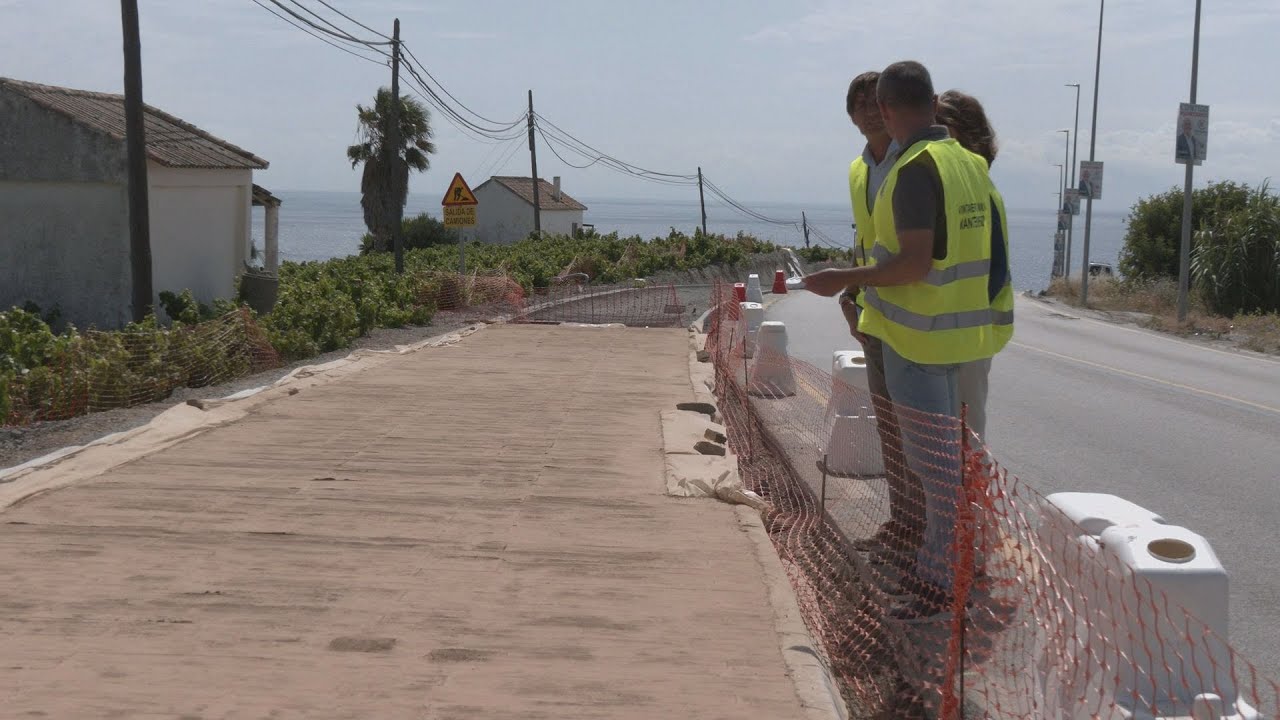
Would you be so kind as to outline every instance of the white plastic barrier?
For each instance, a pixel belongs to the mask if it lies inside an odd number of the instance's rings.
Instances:
[[[863,406],[873,407],[870,396],[867,374],[867,362],[864,352],[860,350],[843,350],[834,352],[832,370],[832,389],[828,406],[828,413],[836,415],[854,415],[861,414],[859,408]]]
[[[1049,496],[1042,507],[1042,551],[1052,570],[1072,592],[1057,602],[1063,606],[1054,621],[1040,626],[1037,639],[1038,671],[1036,675],[1048,717],[1075,720],[1100,717],[1109,720],[1192,718],[1199,720],[1255,720],[1261,716],[1240,698],[1232,674],[1231,654],[1226,643],[1228,627],[1228,576],[1205,538],[1186,528],[1167,524],[1159,515],[1112,494],[1060,493]],[[1179,610],[1179,605],[1214,632],[1209,638]],[[1081,703],[1081,698],[1103,698],[1102,716],[1095,702]],[[1110,659],[1107,667],[1099,667],[1099,657]]]
[[[827,472],[835,476],[864,478],[885,476],[884,464],[875,415],[865,406],[857,409],[856,414],[838,414],[834,416],[829,443],[825,451]]]
[[[796,381],[789,357],[786,329],[782,322],[774,321],[764,321],[757,334],[757,356],[751,368],[748,389],[750,394],[761,397],[777,398],[796,395]]]
[[[746,287],[746,301],[751,302],[760,303],[764,303],[760,278],[758,274],[754,273],[749,275]]]
[[[755,350],[759,328],[764,321],[764,308],[761,303],[753,302],[739,302],[743,324],[745,340],[745,357],[750,358],[754,357]]]

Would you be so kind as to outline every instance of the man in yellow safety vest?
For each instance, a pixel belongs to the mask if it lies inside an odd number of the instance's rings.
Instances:
[[[821,295],[834,295],[849,287],[862,288],[863,308],[857,330],[882,340],[886,383],[899,417],[908,465],[922,483],[925,496],[925,533],[913,573],[902,583],[911,595],[890,614],[905,622],[933,621],[952,610],[952,581],[957,569],[955,550],[956,511],[963,498],[960,444],[961,374],[965,364],[987,362],[1008,343],[1013,331],[1013,293],[990,295],[995,195],[986,162],[951,139],[945,127],[933,125],[938,103],[928,71],[916,61],[893,63],[882,72],[877,87],[879,106],[889,132],[903,150],[878,192],[871,218],[875,226],[874,265],[815,273],[805,278],[804,287]]]
[[[918,481],[910,472],[904,461],[900,434],[884,374],[883,344],[879,337],[864,334],[856,330],[863,301],[859,288],[849,288],[840,294],[840,306],[852,334],[862,345],[866,360],[868,386],[876,416],[889,493],[890,519],[870,537],[855,541],[855,548],[865,551],[886,551],[884,558],[900,563],[913,561],[922,537],[924,512],[923,494]],[[849,86],[846,97],[846,110],[852,122],[867,141],[860,156],[851,162],[849,173],[849,187],[856,234],[853,257],[855,267],[875,264],[871,256],[875,238],[875,228],[872,216],[876,195],[897,158],[900,146],[892,139],[880,113],[876,93],[879,71],[869,71],[856,76]]]

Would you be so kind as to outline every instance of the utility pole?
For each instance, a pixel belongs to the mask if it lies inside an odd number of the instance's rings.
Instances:
[[[1191,226],[1192,220],[1192,191],[1195,156],[1188,158],[1185,173],[1184,196],[1182,219],[1179,273],[1179,288],[1177,304],[1177,318],[1180,323],[1186,320],[1189,302]],[[1192,64],[1189,103],[1195,105],[1197,97],[1198,60],[1201,18],[1201,0],[1196,0]]]
[[[391,237],[395,258],[395,270],[399,274],[404,272],[402,225],[403,204],[400,195],[401,166],[402,162],[400,155],[402,148],[400,116],[399,76],[400,66],[400,20],[394,19],[392,43],[392,82],[391,89],[392,101],[389,120],[388,137],[384,138],[388,149],[386,153],[386,167],[394,179],[392,196],[388,201],[394,205],[391,214],[392,221]],[[407,167],[403,175],[407,184]]]
[[[1103,15],[1105,8],[1105,0],[1100,0],[1099,24],[1095,70],[1095,76],[1090,145],[1090,162],[1095,160],[1097,130],[1097,119],[1103,22]],[[1087,307],[1090,259],[1089,261],[1092,211],[1092,191],[1086,201],[1086,221],[1083,248],[1081,288],[1081,304]]]
[[[1065,85],[1076,88],[1074,139],[1071,160],[1071,166],[1070,187],[1076,188],[1076,169],[1079,134],[1079,110],[1081,85],[1077,83]],[[1068,220],[1068,224],[1064,263],[1064,276],[1068,278],[1072,251],[1074,216],[1075,205],[1073,205],[1073,211]]]
[[[802,211],[802,224],[803,232],[805,243],[805,247],[808,248],[810,247],[810,243],[809,230],[807,223],[807,217],[804,211]]]
[[[132,317],[135,322],[142,322],[151,311],[153,294],[151,249],[149,231],[149,203],[142,86],[140,36],[137,0],[121,0],[124,64],[125,109],[128,179],[130,237],[130,263],[132,279]]]
[[[534,228],[536,236],[541,237],[540,220],[540,206],[538,173],[536,159],[535,128],[532,89],[528,93],[528,134],[532,168],[534,216]]]
[[[703,235],[707,234],[706,212],[705,207],[705,200],[703,188],[703,178],[701,168],[698,166],[698,179],[699,195],[701,211],[701,224]]]

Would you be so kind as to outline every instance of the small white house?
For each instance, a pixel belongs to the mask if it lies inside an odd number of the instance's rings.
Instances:
[[[132,287],[124,101],[123,95],[76,90],[0,78],[0,310],[32,300],[44,310],[59,309],[63,318],[80,326],[116,327],[130,320]],[[279,200],[253,183],[253,171],[269,167],[265,160],[158,109],[146,105],[145,118],[153,292],[191,290],[200,301],[231,297],[250,252],[251,205],[266,205],[265,245],[268,269],[274,269]]]
[[[494,176],[472,190],[478,202],[476,226],[465,231],[466,239],[497,244],[510,244],[525,238],[534,231],[534,215],[533,180],[528,177]],[[556,176],[551,183],[539,178],[538,183],[541,231],[545,234],[574,235],[583,225],[583,215],[587,207],[561,191],[560,177]]]

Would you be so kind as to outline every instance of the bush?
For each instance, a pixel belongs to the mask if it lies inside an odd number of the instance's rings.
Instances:
[[[1128,278],[1143,280],[1178,276],[1184,196],[1182,188],[1172,188],[1166,192],[1140,200],[1131,209],[1126,221],[1128,227],[1119,260],[1119,273]],[[1227,181],[1212,184],[1192,192],[1192,228],[1196,230],[1214,226],[1219,218],[1243,208],[1249,200],[1250,190],[1248,186]]]
[[[1217,314],[1229,316],[1239,313],[1270,313],[1280,311],[1280,198],[1269,192],[1266,184],[1249,193],[1243,205],[1217,214],[1205,230],[1197,234],[1197,242],[1193,245],[1192,273],[1196,286],[1209,309]]]
[[[402,242],[404,250],[417,249],[445,245],[457,247],[461,235],[454,229],[447,227],[440,221],[424,212],[415,217],[404,219],[402,223]],[[362,237],[360,255],[366,255],[377,252],[373,235],[366,234]],[[391,247],[385,252],[391,252]]]
[[[806,248],[798,249],[794,252],[804,261],[810,263],[841,262],[851,262],[853,255],[851,249],[832,248],[817,246],[812,246]]]

